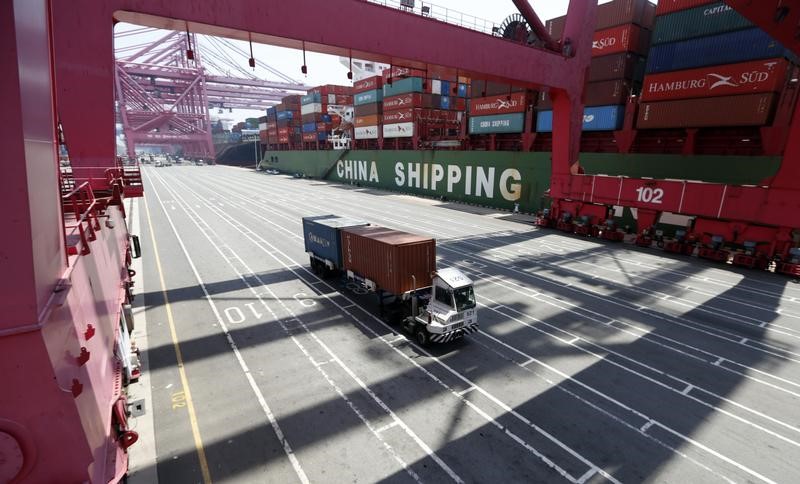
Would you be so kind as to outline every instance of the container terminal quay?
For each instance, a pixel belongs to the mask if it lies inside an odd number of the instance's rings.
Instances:
[[[476,2],[393,0],[229,0],[11,0],[0,5],[6,122],[0,136],[6,149],[0,182],[11,231],[0,252],[3,315],[0,328],[0,484],[11,483],[415,482],[610,483],[800,482],[800,59],[800,0],[590,0]]]

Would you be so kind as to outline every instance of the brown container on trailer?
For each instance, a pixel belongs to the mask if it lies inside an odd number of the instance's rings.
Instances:
[[[597,7],[596,25],[595,30],[601,30],[620,25],[632,23],[643,27],[647,29],[652,29],[655,17],[656,5],[651,3],[647,0],[615,0],[610,2],[602,4]],[[558,40],[561,36],[565,25],[566,17],[562,16],[549,20],[544,24],[550,36]]]
[[[733,126],[761,126],[769,123],[776,97],[775,93],[758,94],[655,102],[640,103],[637,124],[638,129],[668,128],[691,128]]]
[[[416,280],[416,289],[432,286],[432,274],[436,269],[435,239],[376,226],[342,228],[342,257],[344,268],[376,283],[380,289],[396,295],[401,295],[414,289],[414,276]]]

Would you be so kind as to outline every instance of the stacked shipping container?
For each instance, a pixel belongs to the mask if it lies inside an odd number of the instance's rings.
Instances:
[[[627,99],[638,91],[642,79],[644,59],[648,51],[655,14],[656,6],[646,0],[616,0],[598,6],[596,29],[593,41],[592,60],[584,101],[585,105],[583,131],[614,131],[622,127]],[[538,111],[536,132],[551,132],[553,124],[552,103],[547,92],[543,91],[539,96],[537,107]],[[559,39],[563,32],[565,16],[547,21],[546,27],[551,36]]]
[[[326,85],[311,89],[306,95],[301,97],[302,136],[303,142],[312,144],[305,146],[318,148],[320,142],[325,142],[335,129],[339,129],[344,121],[352,121],[353,101],[352,90],[349,86]]]
[[[786,86],[789,63],[785,58],[787,51],[762,31],[721,1],[695,0],[659,2],[651,52],[648,61],[637,122],[638,129],[671,128],[693,128],[739,126],[761,126],[770,122],[778,94]]]
[[[354,100],[354,139],[357,146],[365,148],[378,148],[377,140],[382,137],[382,122],[383,78],[379,76],[373,76],[355,82],[353,86]]]
[[[299,95],[291,95],[283,98],[281,103],[276,106],[277,132],[277,140],[278,144],[285,147],[287,144],[289,149],[294,149],[300,146],[301,142],[301,100]]]

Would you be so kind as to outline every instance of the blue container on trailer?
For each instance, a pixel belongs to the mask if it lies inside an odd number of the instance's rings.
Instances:
[[[301,105],[306,105],[316,103],[321,103],[321,92],[314,92],[308,94],[301,97]]]
[[[625,105],[612,105],[610,106],[604,106],[586,107],[584,110],[584,116],[582,129],[585,131],[608,131],[621,129],[624,119]],[[536,132],[551,132],[553,129],[553,110],[547,110],[541,111],[537,114]]]
[[[316,125],[315,121],[310,123],[304,123],[302,126],[302,132],[305,133],[311,133],[316,131]]]
[[[277,114],[277,120],[281,121],[285,120],[289,120],[293,119],[293,111],[278,111]]]
[[[649,52],[646,73],[656,73],[688,69],[699,67],[735,63],[766,58],[785,57],[795,60],[795,56],[759,28],[754,28],[677,42],[652,46]]]
[[[405,79],[394,80],[391,85],[387,84],[384,84],[383,89],[383,93],[384,97],[392,96],[414,92],[423,92],[423,79],[420,77],[410,77]]]
[[[378,89],[379,90],[374,90],[366,91],[361,93],[357,93],[354,97],[354,105],[374,104],[379,102],[383,100],[384,94],[382,90]]]
[[[341,217],[333,215],[323,215],[302,218],[305,247],[305,251],[313,254],[320,259],[327,260],[334,264],[335,268],[342,268],[342,258],[340,229],[344,228],[369,225],[366,222],[354,219]]]

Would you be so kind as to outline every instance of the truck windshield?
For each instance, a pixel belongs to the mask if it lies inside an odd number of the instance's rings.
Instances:
[[[456,305],[456,310],[460,312],[465,310],[474,308],[476,304],[473,288],[472,286],[469,286],[454,290],[454,294]]]

